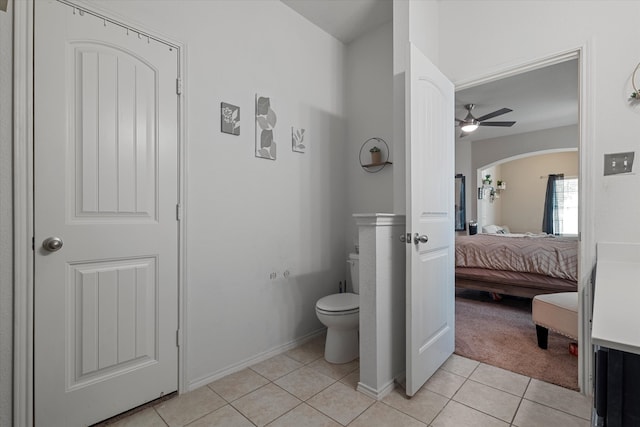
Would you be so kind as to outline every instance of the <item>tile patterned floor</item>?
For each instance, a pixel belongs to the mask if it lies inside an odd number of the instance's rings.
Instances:
[[[216,381],[191,392],[173,398],[108,423],[109,426],[163,427],[194,426],[251,427],[258,426],[281,427],[387,427],[466,427],[508,427],[590,426],[591,399],[572,391],[455,355],[447,361],[413,398],[407,399],[398,388],[379,402],[355,390],[359,374],[357,361],[342,365],[329,364],[323,360],[324,336],[299,347]]]

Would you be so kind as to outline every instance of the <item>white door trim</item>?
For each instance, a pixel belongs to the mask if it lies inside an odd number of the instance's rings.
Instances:
[[[33,67],[34,63],[33,36],[34,24],[33,13],[35,0],[13,2],[14,17],[13,128],[14,254],[14,325],[13,426],[33,426],[33,315],[34,279],[33,275],[34,255],[32,248],[33,224],[33,124]],[[177,73],[182,82],[182,92],[178,99],[178,142],[179,146],[178,179],[179,202],[181,207],[181,218],[179,222],[178,257],[178,300],[180,339],[178,354],[178,393],[187,392],[186,321],[187,317],[186,294],[186,143],[186,81],[186,49],[185,45],[155,31],[146,31],[144,26],[128,20],[109,11],[100,10],[84,1],[57,0],[126,28],[135,29],[140,33],[177,49],[178,67]]]
[[[592,312],[592,272],[595,266],[594,215],[594,198],[588,189],[594,189],[594,170],[593,163],[595,152],[594,135],[592,119],[594,115],[593,90],[593,82],[591,77],[595,72],[591,51],[591,41],[587,41],[583,45],[526,61],[511,64],[477,77],[455,82],[456,91],[479,85],[573,59],[578,59],[579,75],[579,140],[580,162],[579,178],[580,182],[580,211],[579,226],[580,237],[578,290],[579,294],[579,328],[580,344],[579,348],[578,385],[583,394],[591,395],[593,388],[593,356],[591,338],[591,315],[585,315]]]

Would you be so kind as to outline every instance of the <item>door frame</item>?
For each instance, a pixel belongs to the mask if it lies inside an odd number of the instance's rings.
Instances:
[[[33,142],[34,116],[33,112],[34,40],[34,0],[13,1],[14,19],[14,39],[13,48],[14,58],[13,81],[13,190],[14,194],[13,213],[14,295],[13,356],[13,425],[33,426],[34,360],[33,354],[34,342],[34,254],[32,241],[34,233],[33,190]],[[56,0],[69,6],[98,17],[118,26],[131,29],[177,50],[177,74],[182,83],[182,90],[178,100],[178,201],[179,205],[178,246],[178,393],[187,392],[186,374],[187,370],[186,346],[187,342],[186,325],[187,316],[186,295],[186,153],[186,48],[184,44],[156,31],[148,31],[145,26],[81,0]]]
[[[578,385],[583,394],[589,395],[593,394],[593,357],[591,335],[591,318],[593,297],[592,276],[596,263],[594,211],[595,213],[594,198],[588,190],[594,188],[594,168],[595,152],[594,133],[592,119],[594,115],[594,105],[592,98],[594,93],[592,76],[595,70],[592,58],[590,42],[588,41],[582,45],[525,61],[509,64],[482,75],[464,80],[454,82],[456,92],[465,89],[577,58],[579,74],[579,168],[579,244],[578,267],[578,329],[579,337],[578,374]]]

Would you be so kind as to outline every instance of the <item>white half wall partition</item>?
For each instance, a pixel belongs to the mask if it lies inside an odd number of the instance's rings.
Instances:
[[[357,389],[362,392],[376,399],[381,399],[393,390],[396,379],[403,377],[405,370],[405,285],[406,278],[405,245],[399,238],[405,232],[405,215],[379,214],[354,214],[359,231],[360,254],[360,378]]]

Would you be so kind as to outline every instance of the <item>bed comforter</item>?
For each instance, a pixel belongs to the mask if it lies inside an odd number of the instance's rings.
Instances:
[[[456,267],[468,267],[510,271],[539,274],[562,279],[577,281],[577,240],[546,235],[477,234],[477,235],[456,237]]]

